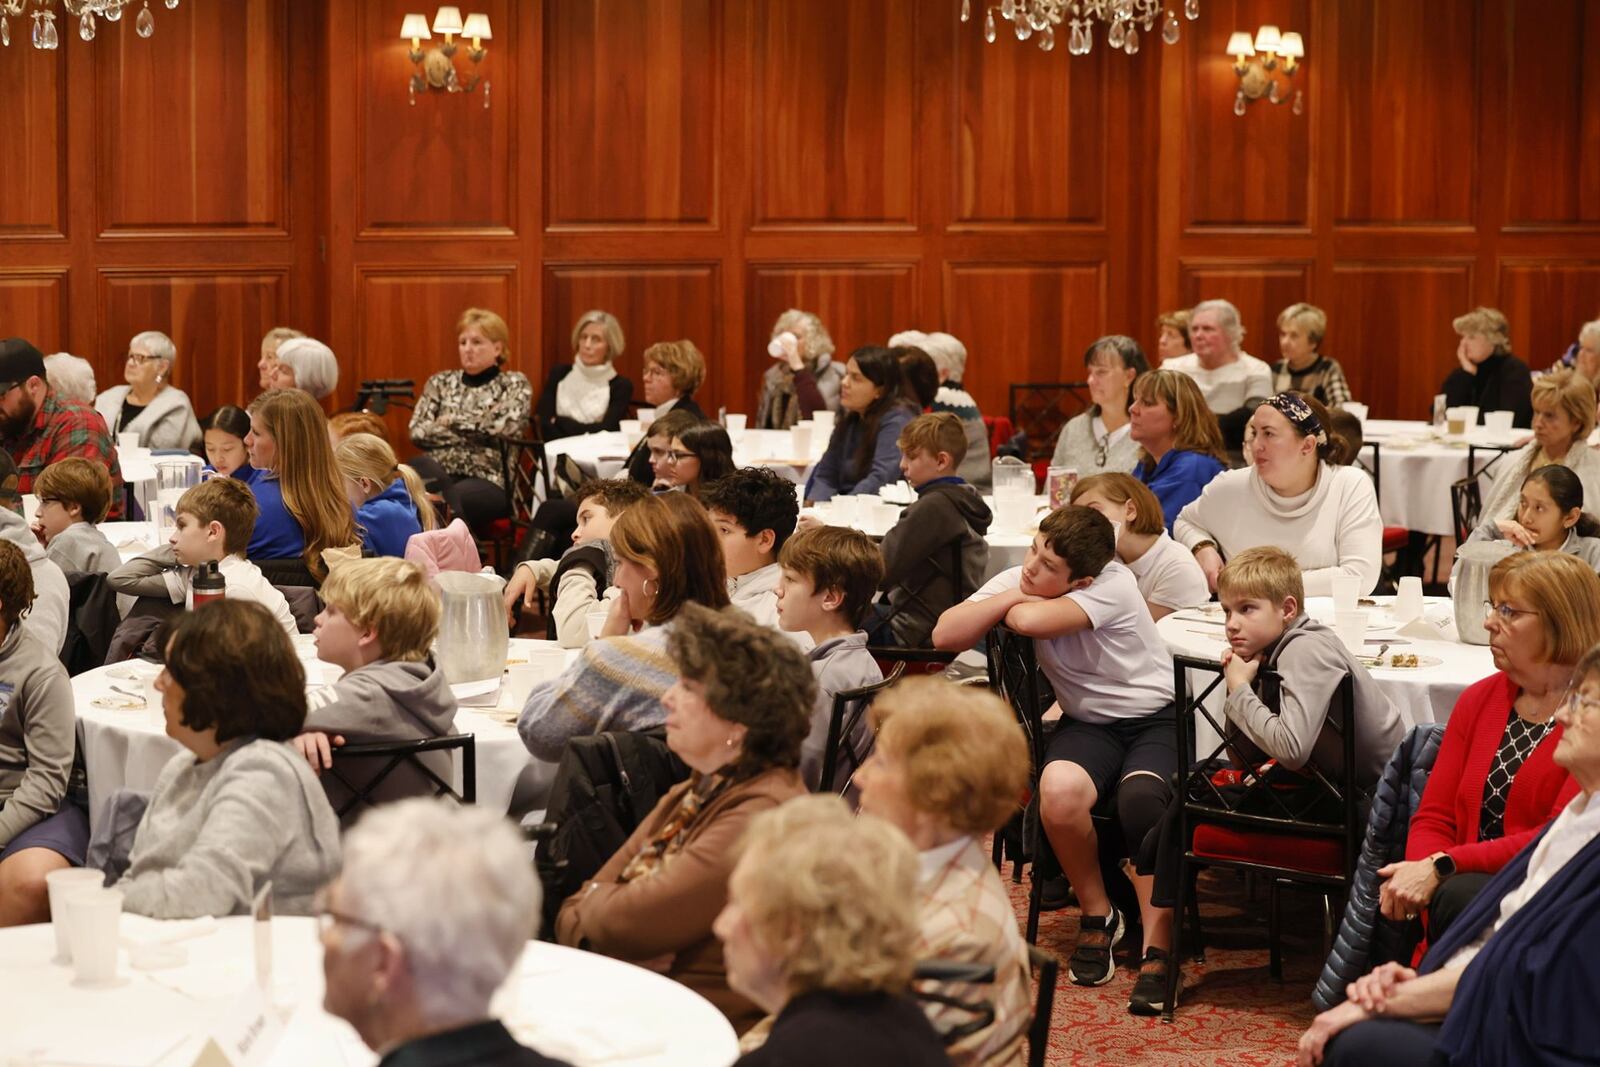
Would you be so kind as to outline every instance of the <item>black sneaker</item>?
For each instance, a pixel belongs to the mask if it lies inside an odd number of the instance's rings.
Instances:
[[[1063,874],[1045,880],[1041,890],[1041,898],[1040,907],[1041,911],[1057,911],[1068,907],[1077,902],[1069,881]]]
[[[1106,984],[1114,977],[1115,969],[1113,958],[1115,948],[1125,935],[1125,924],[1122,916],[1113,905],[1109,916],[1085,916],[1081,918],[1079,940],[1070,961],[1069,976],[1075,985],[1094,986]]]
[[[1147,949],[1139,975],[1131,995],[1128,1009],[1131,1014],[1142,1016],[1158,1016],[1167,1009],[1167,989],[1172,961],[1169,953],[1159,948],[1152,947]]]

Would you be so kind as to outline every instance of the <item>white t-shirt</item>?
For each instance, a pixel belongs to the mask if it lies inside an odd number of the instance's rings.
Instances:
[[[269,582],[254,563],[239,555],[228,555],[219,562],[219,570],[224,580],[227,598],[254,601],[266,607],[292,638],[298,635],[298,627],[284,595]],[[173,603],[183,603],[192,610],[192,584],[194,567],[177,567],[165,571],[164,576]]]
[[[1035,639],[1034,646],[1039,665],[1052,686],[1064,714],[1086,722],[1103,723],[1148,716],[1173,701],[1173,664],[1130,569],[1112,560],[1089,587],[1066,594],[1088,615],[1092,628],[1057,637]],[[977,602],[1020,586],[1021,566],[1002,571],[968,599]]]
[[[1211,599],[1208,583],[1192,552],[1176,542],[1163,530],[1156,542],[1138,559],[1125,564],[1134,575],[1141,595],[1147,602],[1176,610],[1205,604]]]
[[[1216,369],[1207,369],[1202,366],[1198,356],[1192,353],[1165,360],[1160,367],[1164,370],[1175,370],[1186,374],[1196,382],[1209,408],[1218,415],[1232,412],[1243,406],[1247,399],[1268,397],[1273,394],[1271,369],[1266,363],[1242,351],[1237,360]]]

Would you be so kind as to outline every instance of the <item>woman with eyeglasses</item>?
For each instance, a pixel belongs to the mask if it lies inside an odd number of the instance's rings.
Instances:
[[[189,397],[181,390],[168,384],[177,349],[168,336],[158,331],[146,331],[135,335],[129,343],[124,369],[125,384],[111,387],[97,395],[94,404],[114,438],[121,433],[137,433],[141,448],[193,450],[201,444],[202,432]]]
[[[702,486],[735,471],[731,441],[724,429],[714,423],[700,422],[672,436],[668,448],[657,457],[653,454],[652,463],[655,476],[654,488],[659,491],[682,490],[698,498]]]
[[[1128,412],[1134,381],[1151,368],[1141,346],[1130,337],[1109,334],[1094,341],[1083,354],[1091,402],[1090,408],[1066,422],[1059,435],[1051,465],[1076,468],[1081,478],[1109,472],[1127,473],[1133,470],[1138,460],[1139,444],[1132,438]]]
[[[1489,878],[1514,857],[1577,792],[1577,783],[1551,758],[1563,732],[1554,715],[1568,694],[1577,662],[1600,640],[1600,576],[1575,556],[1555,552],[1517,553],[1498,562],[1490,573],[1486,624],[1496,673],[1466,688],[1453,708],[1422,798],[1409,823],[1405,860],[1380,868],[1382,914],[1395,921],[1423,918],[1428,940],[1436,942]]]

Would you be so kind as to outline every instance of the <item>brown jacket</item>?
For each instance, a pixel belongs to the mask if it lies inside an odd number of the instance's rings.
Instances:
[[[734,865],[733,848],[753,817],[806,792],[795,769],[773,769],[731,786],[713,800],[686,831],[683,847],[654,874],[625,884],[618,881],[623,868],[652,838],[695,779],[678,784],[662,797],[653,811],[586,886],[566,901],[557,917],[556,936],[560,944],[582,947],[653,968],[704,996],[728,1017],[736,1030],[742,1033],[762,1017],[762,1010],[728,988],[721,945],[710,929],[727,900],[727,881]]]

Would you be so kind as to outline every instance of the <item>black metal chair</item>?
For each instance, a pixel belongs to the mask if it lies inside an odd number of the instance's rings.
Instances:
[[[405,741],[352,744],[332,749],[333,762],[325,774],[350,793],[350,797],[337,807],[336,814],[342,821],[359,806],[376,806],[379,802],[372,797],[399,768],[406,766],[426,781],[433,797],[448,796],[464,804],[476,804],[476,762],[474,734],[459,734],[440,737]],[[457,752],[461,753],[462,788],[458,791],[419,757],[434,752]],[[353,772],[358,765],[364,769],[359,776]],[[366,770],[374,768],[368,777]]]
[[[1450,485],[1451,501],[1455,535],[1458,547],[1465,542],[1480,522],[1482,509],[1480,484],[1478,478],[1470,476]]]
[[[850,742],[865,719],[875,698],[899,679],[904,669],[904,663],[896,665],[880,682],[858,688],[838,691],[834,696],[817,791],[842,794],[849,789],[855,772],[870,754],[873,746],[871,737],[859,748]],[[847,745],[849,749],[849,772],[841,785],[835,782]]]
[[[1023,433],[1028,443],[1029,461],[1051,456],[1061,429],[1065,423],[1091,405],[1087,382],[1026,382],[1009,385],[1009,415],[1015,431]]]
[[[480,540],[488,546],[496,570],[502,574],[508,573],[514,550],[530,527],[538,504],[537,487],[540,478],[549,487],[548,464],[543,441],[531,438],[499,439],[502,466],[510,507],[509,516],[491,522]]]
[[[1034,1008],[1027,1032],[1028,1067],[1044,1067],[1059,971],[1059,960],[1053,955],[1030,944],[1029,959],[1035,974],[1037,987]],[[971,962],[932,959],[920,961],[915,966],[912,980],[957,984],[985,985],[994,983],[996,975],[993,965]],[[955,997],[925,990],[916,990],[916,999],[948,1006],[970,1013],[973,1018],[941,1034],[945,1044],[950,1045],[993,1024],[995,1017],[993,1006],[989,1001],[963,1001]]]

